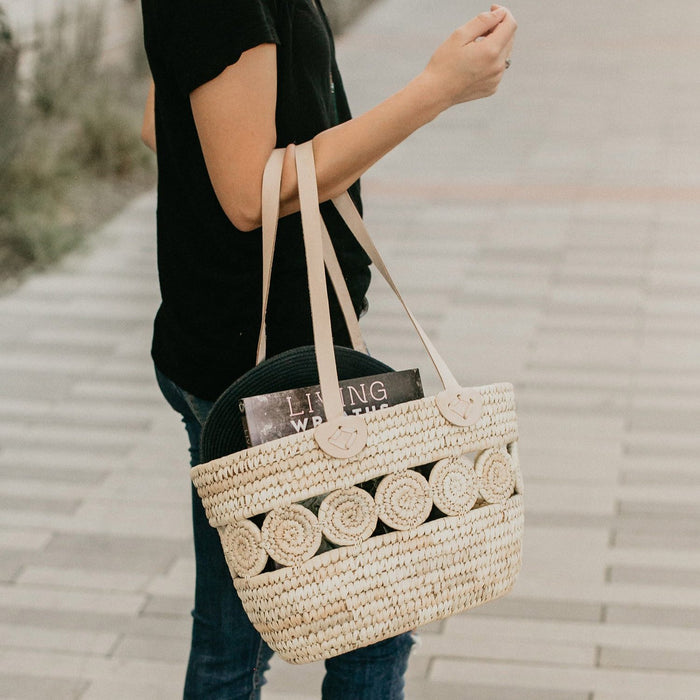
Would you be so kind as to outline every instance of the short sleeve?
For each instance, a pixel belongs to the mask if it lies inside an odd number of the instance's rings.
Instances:
[[[185,95],[217,76],[226,68],[236,62],[244,51],[265,43],[280,44],[276,26],[276,0],[163,0],[160,4],[161,37],[163,53],[167,56],[169,67],[178,86]]]

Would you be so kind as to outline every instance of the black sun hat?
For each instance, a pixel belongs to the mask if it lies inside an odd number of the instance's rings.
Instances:
[[[304,346],[286,351],[263,361],[236,380],[216,401],[204,425],[201,436],[200,455],[203,463],[247,448],[239,407],[240,399],[262,394],[317,385],[319,380],[314,346]],[[364,353],[346,347],[334,346],[339,381],[393,371],[388,365]]]

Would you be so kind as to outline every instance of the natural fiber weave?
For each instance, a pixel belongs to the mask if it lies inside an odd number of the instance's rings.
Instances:
[[[448,457],[458,457],[467,452],[477,452],[496,445],[504,446],[517,440],[517,419],[512,385],[504,383],[478,387],[484,405],[478,423],[464,428],[448,422],[439,411],[432,397],[406,403],[364,415],[368,433],[367,445],[357,456],[347,459],[330,458],[317,446],[312,430],[296,434],[217,459],[193,468],[192,479],[202,500],[210,524],[215,527],[246,518],[282,505],[301,501],[337,489],[347,488],[383,475],[426,464]]]
[[[462,515],[470,511],[479,496],[479,486],[477,476],[472,462],[464,456],[440,460],[434,465],[430,473],[429,483],[435,505],[445,514],[453,516]]]
[[[269,513],[265,519],[261,529],[263,546],[276,562],[285,566],[294,566],[309,560],[318,550],[322,541],[321,529],[317,517],[310,511],[298,503],[279,507]]]
[[[262,544],[262,535],[259,528],[251,521],[243,520],[218,529],[226,559],[233,577],[248,577],[257,575],[263,571],[268,560],[268,556]]]
[[[267,643],[289,662],[303,663],[340,654],[480,604],[509,591],[519,570],[523,519],[514,402],[509,384],[479,387],[484,403],[481,419],[473,426],[459,427],[446,422],[430,398],[367,414],[368,444],[356,458],[341,460],[321,455],[311,430],[203,464],[192,470],[212,523],[218,525],[235,584],[249,617]],[[263,553],[239,533],[258,529],[246,518],[266,513],[260,539]],[[375,496],[349,483],[363,483],[380,476]],[[378,514],[393,531],[372,537]],[[260,574],[260,562],[269,556],[275,566]],[[426,522],[434,506],[447,515]],[[246,551],[234,555],[230,549],[237,540]],[[405,415],[422,417],[418,423],[404,422]],[[342,546],[325,551],[322,532],[327,542]],[[382,431],[390,431],[392,440],[381,440]],[[428,481],[414,468],[420,467],[430,475]],[[320,474],[317,461],[327,468]]]
[[[375,497],[378,515],[383,523],[396,530],[408,530],[422,524],[428,518],[433,505],[428,482],[425,477],[413,470],[406,471],[391,474],[383,478],[377,487]]]
[[[515,474],[510,454],[504,449],[487,449],[478,456],[475,462],[475,469],[479,483],[479,488],[482,498],[488,503],[503,503],[513,492],[515,488]]]
[[[522,497],[516,495],[505,504],[478,508],[463,516],[443,518],[426,523],[413,530],[372,537],[358,546],[329,550],[298,567],[278,570],[247,579],[238,578],[234,582],[250,619],[266,641],[286,660],[293,663],[304,663],[333,656],[415,628],[426,623],[478,605],[505,593],[511,587],[520,567],[520,543],[523,525]]]
[[[368,492],[358,487],[352,487],[335,491],[328,495],[321,504],[318,514],[324,537],[330,542],[337,545],[352,545],[357,544],[369,538],[377,527],[377,514],[374,500]]]

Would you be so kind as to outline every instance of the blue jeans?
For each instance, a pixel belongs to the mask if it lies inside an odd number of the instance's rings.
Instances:
[[[259,700],[272,652],[248,620],[235,589],[225,560],[217,531],[209,525],[201,502],[193,486],[192,507],[196,569],[196,578],[191,649],[184,689],[184,700]],[[326,673],[322,687],[322,700],[402,700],[405,673],[413,640],[410,632],[325,661]],[[164,396],[173,409],[181,415],[189,438],[191,465],[199,464],[199,445],[202,426],[214,403],[186,392],[156,369],[158,383]]]

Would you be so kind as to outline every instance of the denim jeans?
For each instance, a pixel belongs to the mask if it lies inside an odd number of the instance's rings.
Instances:
[[[196,579],[191,648],[184,689],[184,700],[259,700],[272,652],[248,620],[232,582],[217,531],[209,525],[201,501],[193,487],[192,494],[192,508],[196,570]],[[410,632],[325,661],[326,674],[322,686],[322,700],[402,700],[405,673],[413,640]],[[186,392],[156,369],[158,383],[164,396],[173,409],[181,415],[190,443],[190,464],[199,464],[199,444],[202,426],[214,403]]]

